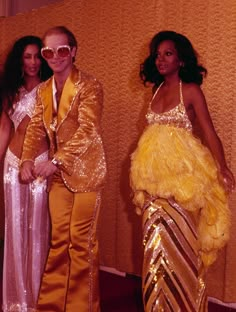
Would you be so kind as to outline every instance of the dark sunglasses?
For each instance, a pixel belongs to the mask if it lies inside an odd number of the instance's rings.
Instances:
[[[47,47],[43,47],[41,50],[41,56],[47,60],[53,58],[54,56],[55,55],[59,57],[68,57],[70,55],[71,51],[71,47],[68,45],[63,45],[59,46],[55,49]]]

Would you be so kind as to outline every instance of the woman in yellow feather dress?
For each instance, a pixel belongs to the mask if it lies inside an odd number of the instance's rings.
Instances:
[[[190,41],[184,36],[172,31],[163,31],[154,36],[150,44],[150,54],[142,64],[140,74],[144,83],[153,83],[156,90],[150,103],[146,117],[148,124],[139,141],[137,148],[131,156],[130,184],[134,192],[134,202],[137,208],[137,213],[142,214],[143,226],[144,259],[143,266],[143,298],[145,311],[172,311],[176,312],[195,311],[207,311],[205,276],[206,268],[214,262],[217,255],[217,251],[225,245],[229,238],[230,216],[227,195],[234,188],[235,183],[233,175],[227,166],[221,141],[216,133],[209,113],[204,95],[200,88],[206,69],[198,63],[197,57]],[[195,136],[193,126],[197,120],[203,134],[201,139]]]

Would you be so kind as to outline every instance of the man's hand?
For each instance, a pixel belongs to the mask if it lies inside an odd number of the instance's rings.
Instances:
[[[57,169],[57,166],[52,163],[51,160],[46,160],[48,161],[44,161],[37,163],[34,167],[33,172],[35,177],[39,177],[43,179],[45,179],[50,176],[54,174],[54,173]]]
[[[35,180],[35,176],[33,172],[34,166],[34,162],[32,161],[24,161],[21,166],[20,171],[20,177],[23,183],[29,183]]]

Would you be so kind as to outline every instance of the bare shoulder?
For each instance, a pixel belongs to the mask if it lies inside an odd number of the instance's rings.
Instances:
[[[188,95],[195,94],[193,95],[201,94],[203,93],[201,88],[198,84],[194,83],[185,83],[181,84],[183,85],[183,92],[185,92],[187,96]]]
[[[183,83],[183,88],[182,86],[184,102],[187,107],[191,106],[189,105],[194,105],[194,103],[201,101],[205,101],[204,93],[199,85],[195,83]]]

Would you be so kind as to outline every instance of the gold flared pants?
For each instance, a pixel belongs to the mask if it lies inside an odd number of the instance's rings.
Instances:
[[[52,228],[51,245],[39,295],[37,310],[51,312],[95,312],[100,311],[99,302],[98,260],[98,245],[96,231],[97,221],[100,203],[100,193],[93,192],[83,193],[74,193],[68,190],[61,179],[57,178],[53,183],[49,195],[49,206],[52,224]]]

